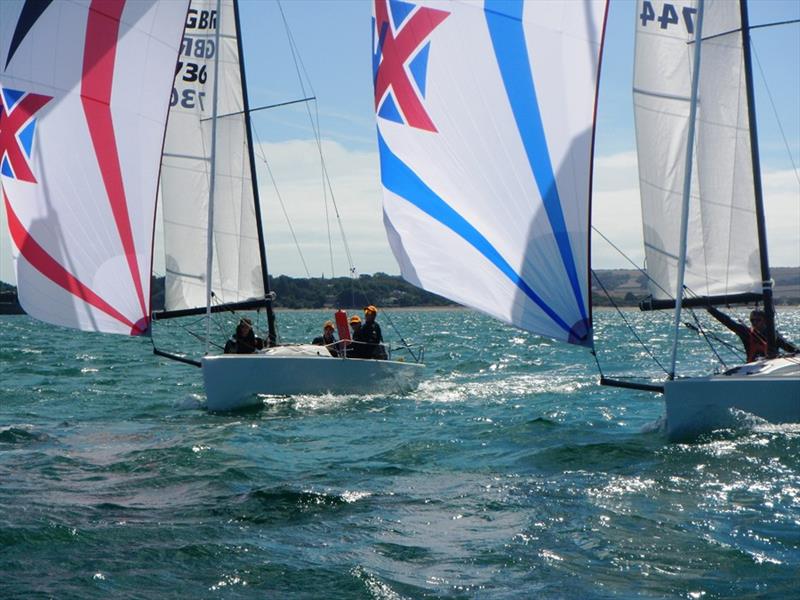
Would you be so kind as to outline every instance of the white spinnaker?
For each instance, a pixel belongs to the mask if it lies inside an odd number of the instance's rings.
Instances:
[[[591,149],[600,52],[606,8],[605,2],[422,2],[415,4],[375,2],[374,61],[385,222],[389,240],[405,278],[416,285],[482,311],[507,323],[559,340],[591,345],[588,260]],[[409,50],[410,38],[415,38],[416,48]]]
[[[687,259],[684,283],[687,296],[726,295],[760,291],[760,262],[756,224],[754,190],[739,3],[734,0],[706,0],[704,4],[703,31],[692,183],[687,239]],[[694,2],[641,2],[637,3],[636,50],[634,76],[634,99],[641,196],[647,271],[651,278],[650,291],[658,299],[673,298],[676,289],[680,234],[679,230],[692,72]],[[678,23],[667,20],[664,29],[658,19],[671,14],[665,5],[673,6]]]
[[[220,26],[218,119],[216,134],[212,290],[219,304],[263,297],[264,293],[247,140],[236,26],[232,0],[221,1],[221,15],[216,16],[217,0],[192,0],[172,98],[161,175],[161,196],[163,215],[166,277],[165,306],[167,310],[202,307],[206,305],[206,270],[209,188],[210,184],[212,99],[215,54],[214,41],[216,26]]]
[[[2,193],[14,245],[19,299],[28,314],[50,323],[86,330],[139,335],[149,330],[152,237],[159,164],[175,61],[188,3],[181,1],[54,2],[43,6],[14,0],[0,2],[0,61],[3,110],[0,150]],[[9,137],[24,130],[23,139]]]

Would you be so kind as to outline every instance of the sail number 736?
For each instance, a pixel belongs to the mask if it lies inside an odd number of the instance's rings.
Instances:
[[[660,16],[657,17],[653,4],[650,0],[644,0],[642,3],[642,10],[639,16],[642,26],[646,27],[650,21],[658,22],[661,29],[666,29],[671,26],[679,24],[681,20],[677,9],[681,8],[681,15],[688,34],[694,34],[694,18],[697,12],[696,8],[688,6],[678,7],[674,4],[668,3],[663,4]]]
[[[205,92],[196,90],[191,88],[182,89],[180,93],[177,89],[173,87],[170,102],[170,107],[173,107],[179,104],[182,107],[186,109],[193,109],[199,105],[201,112],[205,110],[204,103]]]

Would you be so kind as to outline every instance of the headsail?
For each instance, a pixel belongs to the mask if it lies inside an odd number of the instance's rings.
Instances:
[[[0,176],[2,196],[15,249],[17,285],[21,304],[30,315],[51,323],[80,329],[137,335],[149,331],[152,236],[159,164],[174,64],[188,3],[145,1],[36,2],[17,0],[0,2]]]
[[[596,93],[606,6],[605,1],[532,3],[491,1],[478,3],[375,1],[373,63],[386,230],[404,277],[411,282],[514,325],[559,340],[591,346],[589,248],[590,173]]]
[[[685,280],[686,297],[732,296],[761,292],[761,272],[755,209],[753,172],[739,2],[732,0],[704,0],[704,10],[691,197],[689,211]],[[692,74],[692,55],[697,2],[693,0],[678,3],[655,0],[639,0],[637,7],[634,100],[647,273],[652,279],[650,291],[655,299],[675,298],[680,234],[679,230]]]
[[[219,54],[215,177],[213,231],[213,271],[211,288],[218,303],[233,303],[255,298],[264,298],[261,256],[256,221],[243,87],[241,75],[237,25],[233,0],[222,0],[217,15],[217,0],[192,0],[178,63],[172,98],[161,176],[161,191],[166,259],[165,308],[169,311],[206,306],[206,278],[208,206],[210,196],[212,119],[215,59]],[[219,48],[215,48],[215,32],[220,27]]]

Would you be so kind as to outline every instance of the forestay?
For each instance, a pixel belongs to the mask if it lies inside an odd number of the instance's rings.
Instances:
[[[761,291],[760,262],[757,234],[751,150],[739,4],[736,0],[705,0],[704,9],[694,155],[687,239],[687,257],[684,284],[688,296],[712,296]],[[656,299],[674,298],[677,281],[681,208],[691,91],[693,42],[697,11],[697,1],[662,2],[657,0],[640,0],[637,6],[634,100],[647,273],[652,278],[650,290]]]
[[[19,300],[28,314],[51,323],[81,329],[137,335],[149,332],[152,237],[159,165],[174,65],[187,8],[187,2],[124,1],[29,2],[6,0],[0,3],[0,167],[3,199],[15,252]]]
[[[251,176],[238,43],[238,35],[233,0],[222,0],[217,15],[217,0],[192,0],[181,49],[172,97],[161,175],[161,196],[163,213],[166,278],[165,309],[172,310],[206,306],[206,286],[207,250],[213,253],[212,291],[218,304],[264,297],[264,291]],[[208,210],[210,195],[212,156],[212,122],[215,61],[219,55],[216,146],[214,154],[215,183],[211,249],[207,248]],[[216,48],[216,30],[219,26],[219,48]]]
[[[606,8],[605,2],[404,2],[375,0],[373,61],[385,222],[389,240],[405,279],[416,285],[482,311],[505,322],[559,340],[592,346],[589,273],[590,172],[599,63]]]

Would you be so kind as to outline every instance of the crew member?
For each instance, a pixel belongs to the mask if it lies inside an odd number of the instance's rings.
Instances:
[[[252,321],[248,318],[242,318],[237,326],[234,336],[226,343],[224,351],[227,355],[228,353],[241,354],[250,354],[265,347],[263,339],[256,337],[252,327]]]
[[[761,310],[753,310],[750,314],[751,328],[736,321],[729,316],[714,307],[710,306],[706,309],[712,316],[738,336],[744,345],[747,362],[752,362],[759,358],[767,357],[767,326],[765,313]],[[788,352],[798,352],[798,348],[784,339],[776,332],[776,346]]]
[[[347,356],[351,358],[371,358],[371,354],[366,342],[362,328],[362,321],[360,317],[355,315],[350,318],[349,322],[352,330],[351,336],[352,342],[347,349]]]
[[[326,346],[332,356],[336,357],[339,355],[338,348],[339,345],[334,334],[334,325],[332,321],[328,320],[323,324],[323,335],[315,338],[311,344]]]
[[[362,336],[367,344],[366,349],[367,358],[382,360],[387,360],[387,355],[386,350],[382,343],[383,341],[381,329],[376,321],[377,311],[376,306],[370,305],[364,308],[365,322],[361,329]]]

